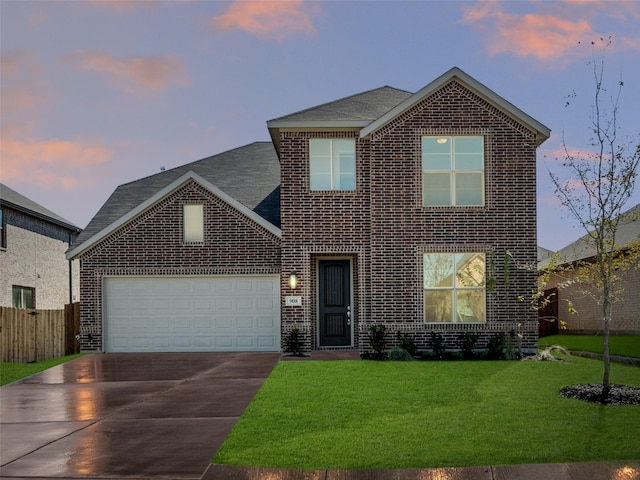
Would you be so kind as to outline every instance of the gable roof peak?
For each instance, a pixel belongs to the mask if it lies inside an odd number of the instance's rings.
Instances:
[[[456,81],[520,123],[528,127],[536,133],[538,145],[550,137],[550,129],[527,114],[476,80],[458,67],[454,66],[401,103],[372,122],[360,131],[360,138],[367,137],[433,93],[452,81]]]

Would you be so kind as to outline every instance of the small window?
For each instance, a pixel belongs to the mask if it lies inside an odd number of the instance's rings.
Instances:
[[[193,243],[204,242],[204,224],[203,205],[183,205],[183,237],[185,243]]]
[[[433,254],[424,254],[423,264],[424,272],[424,317],[426,323],[457,323],[486,322],[485,281],[485,253],[465,253],[447,254],[435,253]]]
[[[356,189],[355,158],[355,139],[310,139],[310,190],[338,190],[347,191]]]
[[[423,206],[484,206],[484,147],[483,136],[424,136],[422,140]]]
[[[14,285],[12,288],[12,306],[15,308],[24,308],[35,309],[35,288],[18,286]]]

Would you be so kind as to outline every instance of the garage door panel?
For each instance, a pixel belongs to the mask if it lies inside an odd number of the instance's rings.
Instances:
[[[103,288],[105,352],[161,351],[280,351],[280,326],[279,278],[275,276],[213,276],[209,277],[106,277]]]

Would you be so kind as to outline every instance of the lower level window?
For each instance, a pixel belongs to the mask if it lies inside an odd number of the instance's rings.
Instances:
[[[35,309],[35,288],[18,286],[14,285],[12,288],[12,306],[15,308],[26,308]]]
[[[449,323],[486,322],[486,309],[485,253],[430,253],[424,255],[423,261],[424,275],[424,318],[426,323]]]

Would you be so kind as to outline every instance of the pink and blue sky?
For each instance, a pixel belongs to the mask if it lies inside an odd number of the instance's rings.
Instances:
[[[117,0],[35,1],[0,0],[1,108],[0,181],[83,228],[118,185],[256,141],[269,141],[266,120],[384,85],[415,92],[455,65],[551,129],[553,135],[538,151],[538,244],[557,250],[584,234],[560,206],[548,177],[548,170],[558,171],[563,153],[562,135],[571,151],[588,151],[591,107],[594,89],[593,72],[588,62],[602,51],[600,38],[613,39],[605,54],[605,80],[612,95],[619,79],[624,80],[619,121],[625,137],[640,132],[640,2],[634,1],[396,1],[121,1]],[[639,188],[627,206],[640,202]],[[570,107],[565,106],[567,95],[576,92]]]

